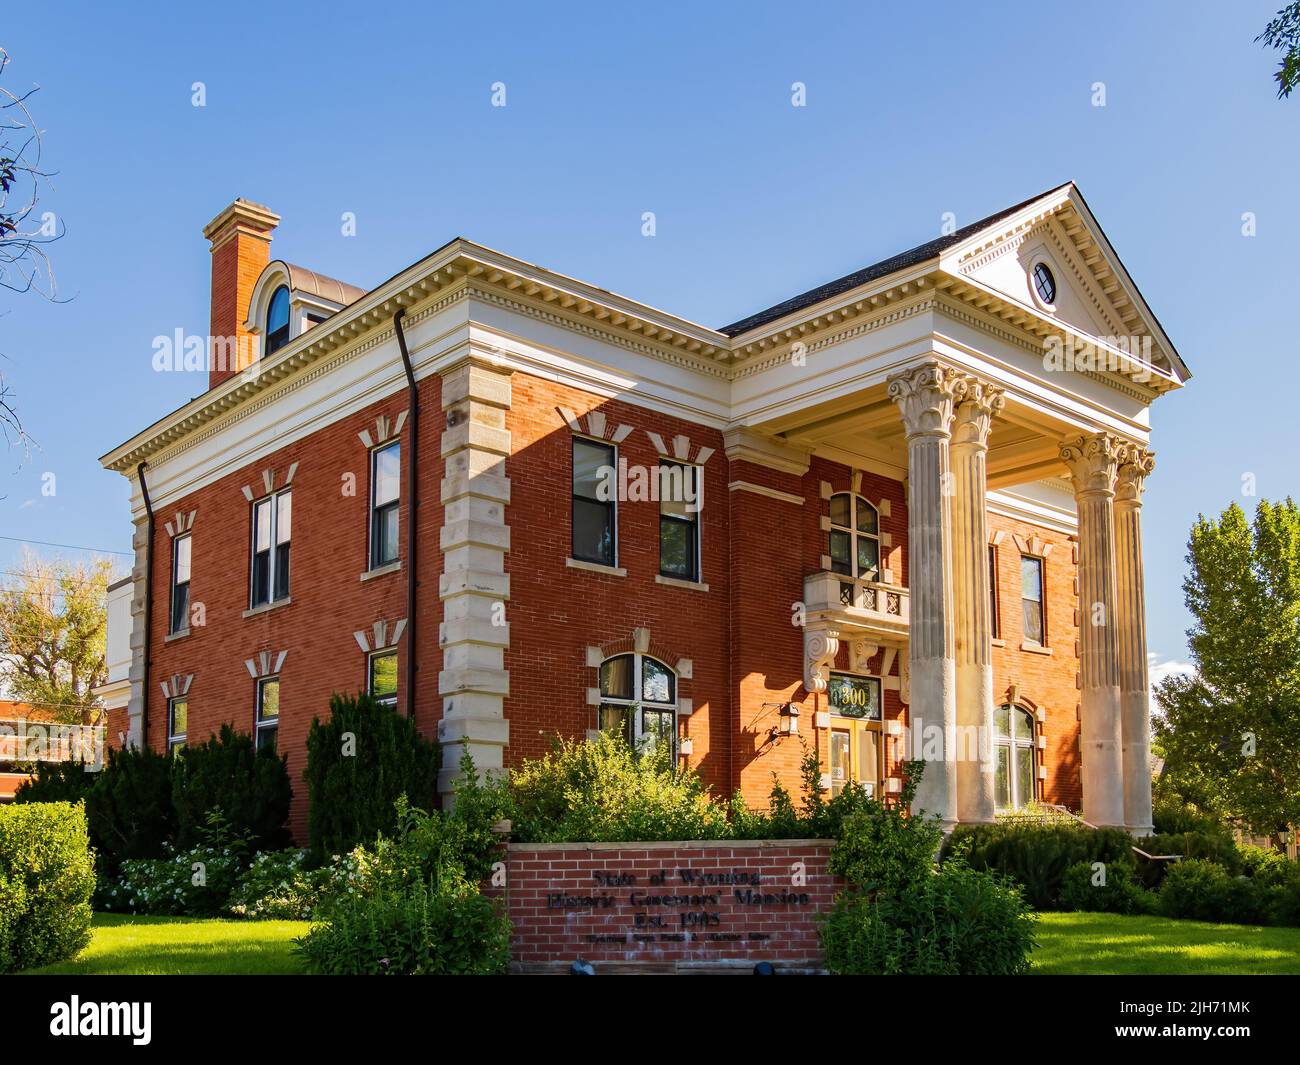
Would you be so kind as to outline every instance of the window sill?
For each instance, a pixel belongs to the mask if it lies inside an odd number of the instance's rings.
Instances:
[[[359,579],[364,582],[384,575],[400,571],[403,563],[399,560],[374,568],[362,573]]]
[[[266,613],[275,609],[289,605],[292,601],[290,597],[285,598],[251,608],[242,613],[242,618],[247,618]]]
[[[1020,651],[1043,655],[1050,656],[1054,653],[1051,648],[1038,644],[1022,642],[1020,646]]]
[[[706,583],[665,576],[661,574],[657,574],[655,578],[656,583],[666,586],[704,592],[709,592],[709,585]]]
[[[991,645],[995,647],[1006,647],[1007,643],[1005,639],[995,637],[991,639]]]
[[[178,640],[190,636],[192,630],[188,628],[172,633],[170,633],[165,636],[164,641],[166,643]]]
[[[565,562],[566,567],[583,571],[612,576],[627,577],[627,572],[625,568],[567,558]]]

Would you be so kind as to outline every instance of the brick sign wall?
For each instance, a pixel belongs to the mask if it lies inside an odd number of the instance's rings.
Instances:
[[[822,962],[814,915],[827,911],[842,883],[827,872],[831,842],[820,840],[591,844],[514,844],[508,848],[508,909],[512,927],[512,959],[517,970],[530,971],[568,965],[580,957],[600,968],[667,969],[747,967],[759,961],[771,961],[779,969],[818,969]]]

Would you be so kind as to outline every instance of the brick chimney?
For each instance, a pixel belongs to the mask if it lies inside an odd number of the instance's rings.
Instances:
[[[256,359],[260,352],[260,340],[244,328],[254,285],[269,261],[271,234],[281,219],[267,207],[241,198],[234,201],[205,226],[203,232],[210,242],[212,262],[209,383],[211,388],[232,377]]]

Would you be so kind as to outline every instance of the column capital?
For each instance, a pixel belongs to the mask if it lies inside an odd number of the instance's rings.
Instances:
[[[1140,507],[1146,477],[1154,470],[1155,456],[1150,450],[1135,444],[1124,445],[1119,461],[1116,489],[1116,505]]]
[[[986,449],[992,420],[1006,405],[1004,391],[976,377],[968,376],[965,396],[957,403],[953,434],[953,445],[972,445]]]
[[[887,381],[887,395],[899,405],[907,436],[949,436],[952,426],[955,404],[967,395],[970,379],[955,369],[937,361],[930,361],[890,376]]]
[[[1067,439],[1060,445],[1060,456],[1069,469],[1074,484],[1076,496],[1095,494],[1113,496],[1118,472],[1118,467],[1126,445],[1120,439],[1109,433],[1102,432],[1090,435],[1081,435]]]

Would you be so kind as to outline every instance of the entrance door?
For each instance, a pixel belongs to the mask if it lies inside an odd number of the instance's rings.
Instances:
[[[868,795],[880,797],[882,776],[880,729],[880,722],[835,718],[830,739],[831,795],[837,795],[852,782],[864,788]]]

